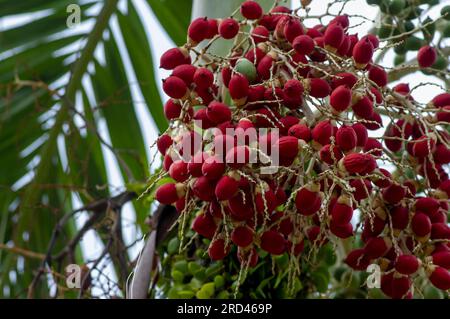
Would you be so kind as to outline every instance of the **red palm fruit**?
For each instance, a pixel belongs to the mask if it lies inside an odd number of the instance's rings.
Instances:
[[[391,184],[391,185],[383,189],[382,194],[384,201],[392,205],[397,204],[405,197],[406,193],[406,187],[402,185],[396,184]]]
[[[252,47],[254,48],[250,48],[244,56],[244,57],[255,65],[257,65],[261,59],[265,56],[265,52],[258,47]]]
[[[288,16],[281,16],[278,21],[274,31],[273,33],[275,37],[275,38],[279,40],[284,39],[284,30],[285,26],[289,20],[291,18]]]
[[[311,133],[312,139],[319,144],[322,145],[330,144],[330,139],[333,133],[333,127],[330,121],[329,120],[325,120],[318,123],[317,124],[313,129]]]
[[[278,151],[280,162],[284,162],[284,160],[288,161],[297,157],[298,153],[300,149],[299,145],[299,141],[296,137],[292,136],[283,136],[276,141],[275,146],[276,151]]]
[[[230,81],[228,86],[230,95],[237,105],[241,105],[245,103],[247,99],[247,97],[249,93],[249,83],[247,79],[244,75],[238,74],[234,74],[236,75],[233,75]]]
[[[164,157],[163,162],[163,169],[168,172],[173,162],[172,156],[170,154],[166,154]]]
[[[433,240],[450,240],[450,227],[445,223],[433,223],[432,226],[431,233],[431,237],[429,237]]]
[[[394,273],[392,272],[390,273],[386,273],[381,276],[381,280],[380,287],[383,293],[387,296],[392,298],[393,294],[392,287],[392,282],[394,277]]]
[[[228,88],[229,83],[231,79],[232,73],[232,71],[230,67],[223,67],[221,71],[222,80],[226,88],[227,86]]]
[[[182,213],[185,208],[186,203],[186,199],[187,198],[183,197],[179,199],[178,199],[175,204],[175,207],[178,213]]]
[[[250,159],[250,150],[247,146],[243,145],[239,145],[234,147],[227,152],[226,157],[226,162],[229,167],[236,169],[238,169],[244,166],[249,163]]]
[[[272,9],[271,10],[269,14],[264,15],[263,16],[259,21],[259,25],[263,25],[266,27],[270,30],[274,30],[276,26],[279,21],[283,16],[281,13],[290,13],[291,11],[290,9],[284,6],[277,6]],[[276,14],[270,14],[271,13],[278,13]]]
[[[298,53],[294,53],[292,56],[292,65],[297,68],[296,69],[298,73],[298,75],[303,77],[307,77],[310,71],[310,67],[308,65],[308,61],[305,55],[300,54]]]
[[[219,35],[225,39],[231,39],[235,37],[238,34],[239,30],[239,25],[237,21],[235,19],[231,18],[227,18],[222,20],[222,21],[219,25]]]
[[[306,34],[312,38],[321,37],[323,36],[323,31],[322,33],[323,26],[321,25],[316,25],[315,27],[307,29]]]
[[[181,105],[177,104],[173,99],[170,99],[165,103],[164,108],[164,112],[165,116],[168,120],[172,120],[177,119],[180,117],[181,113]]]
[[[256,249],[252,248],[249,250],[238,247],[237,254],[238,259],[241,265],[246,265],[244,266],[252,268],[257,265],[259,257]]]
[[[437,58],[437,54],[436,50],[432,47],[427,45],[420,48],[417,55],[417,59],[418,63],[421,68],[425,68],[430,67],[435,63]]]
[[[325,48],[331,51],[336,52],[337,50],[341,45],[344,39],[345,34],[344,31],[343,27],[339,24],[329,24],[325,32],[324,36],[324,40]]]
[[[295,244],[295,245],[290,241],[287,242],[287,251],[291,254],[293,253],[294,256],[298,256],[303,252],[304,248],[304,240],[299,241],[301,242]]]
[[[197,68],[194,74],[193,79],[193,80],[197,87],[202,88],[204,89],[212,86],[214,81],[214,75],[209,69],[201,67],[202,68]]]
[[[438,188],[444,192],[447,196],[447,198],[450,198],[450,180],[444,180],[446,181],[442,181],[439,185]]]
[[[231,135],[227,134],[220,134],[215,136],[213,141],[214,151],[216,155],[220,158],[224,158],[228,152],[228,151],[232,149],[236,144],[235,138]]]
[[[281,115],[274,109],[270,110],[264,107],[262,108],[255,109],[255,118],[254,123],[257,128],[277,127],[276,122],[277,124],[277,119],[281,117]]]
[[[343,156],[343,154],[341,150],[338,146],[330,144],[327,144],[320,149],[319,153],[320,159],[324,162],[329,165],[332,165],[339,161]]]
[[[337,24],[341,26],[343,29],[347,29],[349,26],[350,20],[349,22],[349,17],[346,15],[338,15],[330,21],[329,25],[333,24]]]
[[[174,68],[174,69],[171,75],[179,78],[183,80],[186,84],[188,86],[192,83],[194,79],[194,75],[197,69],[196,67],[190,64],[183,64]]]
[[[363,39],[367,38],[372,44],[373,48],[375,49],[379,47],[379,40],[377,36],[372,34],[369,34],[361,38]]]
[[[217,19],[209,19],[207,20],[208,24],[208,27],[207,32],[206,39],[211,39],[218,34],[218,23]]]
[[[286,236],[289,236],[293,231],[294,227],[291,219],[289,218],[284,218],[279,224],[279,226],[277,230],[281,233]]]
[[[265,87],[262,85],[257,85],[249,87],[249,90],[247,100],[248,103],[253,102],[260,101],[264,99],[264,97]],[[259,107],[258,103],[253,106],[247,105],[247,109],[254,109]]]
[[[351,198],[347,195],[341,195],[337,200],[335,204],[332,209],[331,215],[332,221],[335,225],[342,226],[349,223],[351,220],[353,216],[353,210]]]
[[[450,272],[443,268],[438,266],[434,266],[433,268],[432,266],[432,271],[429,277],[430,282],[437,288],[445,291],[450,289]]]
[[[269,31],[266,27],[262,26],[258,26],[254,28],[251,33],[251,37],[255,43],[256,44],[268,41],[269,39],[270,32]],[[251,49],[248,51],[252,51],[252,49]]]
[[[430,197],[420,197],[422,198],[417,198],[415,202],[415,207],[417,211],[420,211],[425,213],[429,216],[435,212],[440,208],[440,203],[437,199]]]
[[[286,241],[283,236],[282,234],[273,230],[268,230],[261,235],[260,242],[260,247],[264,250],[273,255],[279,255],[283,254],[286,250],[286,245],[287,247]]]
[[[396,276],[396,274],[394,274],[392,281],[392,296],[390,296],[394,299],[403,299],[408,298],[408,293],[411,287],[411,281],[409,277],[403,276]]]
[[[420,260],[416,257],[413,255],[400,255],[395,262],[395,270],[401,274],[406,275],[411,275],[417,272],[421,264]]]
[[[358,78],[352,73],[344,72],[342,73],[338,73],[331,81],[331,86],[334,90],[335,89],[340,86],[343,85],[350,89],[355,85],[358,80]]]
[[[410,92],[409,84],[405,83],[401,83],[399,84],[398,84],[392,89],[396,92],[402,95],[408,95]]]
[[[294,126],[298,124],[300,120],[295,116],[288,115],[281,118],[280,121],[281,124],[279,130],[280,128],[280,134],[283,135],[290,135],[292,134],[288,134],[289,129]]]
[[[198,177],[202,176],[202,166],[204,162],[209,156],[209,154],[205,152],[200,152],[196,154],[195,154],[191,160],[189,162],[187,167],[188,169],[189,174],[193,176],[194,177]]]
[[[176,184],[172,183],[168,183],[163,185],[158,188],[155,194],[155,198],[161,203],[167,205],[169,205],[175,202],[179,199],[183,197],[185,193],[185,188],[184,184],[178,183]]]
[[[306,125],[302,124],[295,124],[289,128],[288,133],[289,136],[293,136],[299,139],[301,139],[305,141],[305,142],[309,142],[311,139],[311,132],[309,128]]]
[[[320,78],[311,78],[306,80],[306,88],[308,92],[312,97],[319,98],[324,98],[331,94],[331,88],[327,81],[324,80]]]
[[[387,73],[386,72],[383,68],[376,66],[372,65],[369,71],[368,76],[370,80],[376,83],[379,87],[383,87],[387,85],[388,81]]]
[[[435,136],[428,136],[424,135],[414,141],[413,147],[412,151],[415,157],[421,157],[419,158],[425,157],[434,151],[434,150],[436,146]]]
[[[431,258],[434,265],[439,266],[446,269],[450,269],[450,251],[439,251],[441,252],[436,252],[432,254]]]
[[[192,224],[192,229],[199,234],[209,239],[212,239],[217,229],[217,226],[213,218],[210,214],[202,213],[195,218]]]
[[[176,99],[180,99],[186,97],[189,91],[184,81],[181,79],[175,76],[170,76],[164,80],[163,81],[163,89],[166,94],[172,98]]]
[[[378,178],[373,179],[373,183],[377,186],[381,188],[384,188],[389,186],[392,184],[391,179],[392,181],[392,177],[390,172],[383,168],[378,168],[379,173],[380,173]]]
[[[231,215],[234,220],[241,221],[249,220],[254,217],[254,211],[252,201],[249,194],[247,192],[244,199],[243,193],[237,193],[235,196],[228,200],[228,207],[229,205]]]
[[[351,223],[350,223],[339,225],[332,221],[330,223],[330,230],[335,236],[339,238],[344,239],[351,237],[353,234],[353,227]]]
[[[363,124],[359,123],[356,123],[352,125],[352,126],[357,136],[357,146],[360,147],[364,147],[367,142],[368,138],[368,132],[366,128]]]
[[[231,239],[233,243],[240,247],[246,247],[250,245],[253,241],[254,231],[250,228],[247,226],[241,226],[234,228],[231,234]]]
[[[358,68],[363,68],[371,61],[374,51],[373,45],[372,45],[371,41],[367,38],[358,41],[353,48],[352,54],[354,62]]]
[[[182,183],[188,179],[189,175],[186,162],[182,160],[178,160],[174,162],[173,162],[171,166],[170,165],[169,173],[170,177],[171,177],[178,182]]]
[[[190,24],[188,30],[188,36],[189,42],[193,42],[195,44],[202,41],[207,38],[209,26],[207,17],[199,17],[201,18],[194,19]]]
[[[384,229],[386,225],[386,221],[381,218],[377,216],[373,218],[369,217],[365,219],[363,232],[362,233],[362,239],[365,243],[366,242],[371,238],[378,236]]]
[[[369,97],[365,96],[361,96],[358,98],[357,96],[356,101],[352,106],[352,109],[355,114],[359,117],[367,120],[370,119],[374,111],[373,110],[373,103]]]
[[[371,86],[368,92],[367,93],[369,98],[371,99],[373,103],[380,104],[383,102],[383,97],[380,91],[376,88],[372,86]]]
[[[369,153],[370,153],[375,156],[382,156],[382,153],[383,149],[382,145],[379,141],[374,138],[368,138],[367,142],[363,149],[364,152]]]
[[[370,263],[370,259],[365,256],[365,250],[363,249],[354,249],[348,254],[344,261],[348,266],[355,270],[360,271],[365,271],[369,265]]]
[[[450,149],[448,148],[443,144],[438,144],[435,149],[433,156],[435,163],[440,164],[446,164],[450,163]]]
[[[202,174],[209,179],[213,180],[217,180],[218,179],[222,176],[225,171],[225,163],[220,159],[216,156],[212,156],[205,160],[205,161],[202,166]]]
[[[356,147],[357,141],[357,137],[356,133],[352,127],[350,126],[346,126],[344,125],[337,130],[336,135],[336,143],[339,147],[339,148],[345,152],[348,151],[352,150]]]
[[[271,70],[274,62],[274,58],[272,57],[273,56],[268,54],[262,58],[257,67],[257,72],[259,76],[262,80],[266,80],[270,78]],[[275,70],[272,72],[275,73]]]
[[[214,189],[215,191],[216,182],[211,180],[204,176],[200,176],[202,177],[197,178],[193,184],[192,186],[192,190],[195,196],[199,198],[201,200],[209,202],[213,200],[214,200],[215,196]]]
[[[210,243],[208,250],[208,254],[212,261],[213,260],[221,260],[223,259],[229,254],[230,250],[230,245],[226,246],[225,244],[225,240],[223,238],[219,238],[214,240]]]
[[[441,109],[443,110],[436,113],[436,117],[437,121],[441,122],[450,123],[450,105],[449,105],[444,107]]]
[[[379,113],[378,113],[374,111],[370,117],[365,120],[369,121],[371,122],[364,122],[363,125],[369,130],[373,130],[371,131],[377,130],[383,126],[382,123],[382,119]]]
[[[316,208],[319,202],[319,208],[321,203],[321,198],[319,194],[320,186],[316,184],[311,184],[303,187],[297,192],[295,201],[298,212],[304,215],[311,215],[317,211]]]
[[[190,59],[189,54],[186,49],[182,48],[173,48],[168,50],[161,56],[160,63],[160,68],[163,68],[167,70],[172,70],[176,67],[183,64],[190,64]]]
[[[165,155],[167,150],[173,143],[173,141],[171,137],[167,134],[164,134],[160,136],[157,141],[157,147],[159,151],[162,155]]]
[[[263,14],[263,10],[262,8],[256,1],[246,0],[241,4],[240,11],[243,17],[247,19],[254,20],[261,18]]]
[[[411,227],[416,236],[421,237],[423,237],[431,233],[431,231],[432,225],[429,217],[425,214],[421,212],[416,212],[413,217],[411,223]]]
[[[370,181],[366,179],[353,179],[349,182],[350,186],[354,188],[355,190],[353,193],[353,195],[357,201],[359,201],[368,197],[372,190],[372,186]]]
[[[313,40],[310,36],[306,35],[298,35],[292,42],[292,46],[297,53],[303,55],[308,55],[312,53],[314,49],[315,45],[314,41]]]
[[[229,176],[225,175],[218,182],[216,186],[215,191],[216,198],[220,201],[224,200],[228,200],[235,196],[237,194],[238,190],[239,183],[233,178]]]
[[[289,79],[284,85],[283,90],[284,96],[291,97],[301,97],[304,91],[304,89],[302,83],[296,79]]]
[[[437,107],[443,107],[449,105],[450,105],[450,93],[442,93],[434,97],[430,103],[432,106]]]
[[[333,109],[337,112],[342,112],[346,110],[350,105],[352,100],[352,93],[350,89],[346,86],[345,85],[341,85],[334,89],[331,94],[330,99],[330,104]]]
[[[276,198],[275,194],[272,189],[269,186],[268,188],[264,190],[264,194],[262,191],[258,190],[255,196],[255,204],[257,212],[261,215],[265,214],[267,209],[267,213],[271,214],[275,209],[276,207]]]
[[[392,244],[389,238],[379,237],[373,237],[375,238],[370,238],[367,242],[364,247],[364,251],[365,255],[371,259],[376,259],[384,256],[388,251],[391,248]]]
[[[285,39],[291,43],[293,43],[294,39],[300,35],[304,34],[304,28],[302,24],[299,19],[293,18],[289,18],[285,24],[283,32],[284,34]]]
[[[208,106],[206,110],[206,113],[208,118],[211,122],[215,124],[219,124],[231,120],[231,112],[230,108],[226,105],[220,102],[216,101],[212,101]]]
[[[341,56],[346,56],[351,44],[350,36],[349,38],[347,35],[344,35],[344,38],[340,46],[337,51],[337,55],[338,54]]]
[[[372,172],[376,167],[376,163],[374,158],[369,154],[352,153],[345,156],[344,158],[340,160],[339,166],[342,172],[346,172],[350,174],[368,174]]]

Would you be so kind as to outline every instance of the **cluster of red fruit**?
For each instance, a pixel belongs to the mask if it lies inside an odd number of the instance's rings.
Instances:
[[[379,45],[378,37],[370,34],[360,38],[355,34],[349,34],[349,18],[344,15],[336,16],[327,26],[321,25],[306,29],[300,16],[283,6],[276,6],[265,14],[257,1],[245,1],[239,10],[244,18],[239,21],[232,17],[221,20],[200,18],[193,21],[188,30],[188,42],[182,47],[170,49],[161,58],[161,67],[173,71],[163,84],[164,92],[172,98],[163,106],[166,116],[171,122],[170,129],[159,138],[157,145],[164,158],[163,168],[176,182],[160,186],[156,192],[156,199],[163,204],[174,204],[181,215],[198,212],[191,227],[200,235],[210,239],[209,256],[214,260],[223,259],[236,244],[238,258],[244,267],[254,267],[258,261],[258,248],[274,255],[289,253],[292,258],[298,258],[304,249],[314,249],[330,241],[335,241],[360,235],[365,247],[351,251],[345,261],[354,270],[365,270],[369,264],[378,263],[383,269],[382,289],[386,295],[396,298],[410,297],[413,275],[422,268],[436,287],[445,290],[450,289],[450,229],[447,224],[448,200],[450,196],[450,181],[444,167],[450,162],[450,135],[444,130],[450,121],[450,93],[441,94],[425,107],[416,102],[411,95],[407,84],[400,84],[390,89],[386,71],[371,60]],[[262,174],[259,169],[271,163],[250,162],[252,155],[261,144],[270,144],[280,157],[278,171],[273,174]],[[212,128],[216,129],[211,148],[207,149],[203,140],[190,150],[191,159],[187,162],[175,147]],[[242,133],[255,128],[277,128],[280,136],[270,133],[258,135],[256,143],[236,144],[237,136],[227,135],[227,127]],[[221,39],[234,39],[234,44],[228,55],[222,57],[208,52],[212,42]],[[425,67],[432,59],[434,50],[425,48],[419,52],[419,63]],[[381,137],[369,137],[369,132],[383,128],[382,115],[390,122]],[[356,209],[360,211],[362,222],[355,227],[351,222]],[[219,146],[231,144],[224,152],[218,152]],[[236,161],[239,156],[245,160]]]

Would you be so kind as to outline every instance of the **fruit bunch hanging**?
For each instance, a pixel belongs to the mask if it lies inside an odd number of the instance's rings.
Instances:
[[[163,157],[163,169],[158,179],[168,175],[173,181],[159,186],[154,196],[160,203],[174,205],[180,214],[178,220],[180,233],[189,226],[201,237],[211,239],[207,253],[211,260],[220,260],[232,253],[244,270],[257,266],[260,251],[273,255],[289,254],[290,279],[299,276],[301,262],[328,242],[342,252],[343,242],[354,246],[342,256],[347,265],[357,271],[365,271],[370,264],[377,264],[382,271],[381,290],[391,298],[411,298],[416,280],[427,280],[443,291],[450,289],[450,228],[447,223],[450,192],[448,165],[450,161],[450,93],[444,92],[425,105],[415,100],[408,84],[389,85],[386,69],[374,62],[374,56],[383,45],[375,35],[353,35],[347,15],[334,16],[328,24],[305,28],[302,8],[294,10],[275,4],[268,13],[255,1],[245,1],[231,17],[221,19],[197,18],[189,25],[187,44],[169,50],[161,56],[160,67],[173,72],[163,82],[163,90],[170,98],[164,106],[165,115],[170,122],[169,129],[158,138],[157,145]],[[419,52],[418,60],[421,68],[432,66],[437,56],[433,48],[424,47]],[[232,49],[224,56],[211,52],[212,45],[219,40],[233,42]]]

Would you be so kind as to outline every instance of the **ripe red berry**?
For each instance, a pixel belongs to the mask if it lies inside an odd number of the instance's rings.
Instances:
[[[302,124],[296,124],[292,126],[291,126],[288,131],[288,135],[296,137],[296,138],[304,140],[305,142],[309,142],[311,139],[311,132],[309,128],[306,125]]]
[[[356,133],[352,127],[350,126],[342,126],[337,130],[336,135],[336,143],[339,147],[339,148],[345,152],[348,151],[352,150],[356,147],[357,143],[357,137]]]
[[[186,84],[188,86],[193,83],[194,75],[197,69],[196,67],[190,64],[183,64],[174,68],[174,69],[171,75],[179,78],[183,80]]]
[[[359,123],[356,123],[352,125],[352,126],[357,136],[357,146],[360,147],[364,147],[367,142],[368,138],[368,133],[366,128],[363,124]]]
[[[369,120],[372,116],[374,112],[373,109],[373,103],[370,98],[367,97],[367,96],[363,96],[356,100],[358,101],[352,105],[352,109],[355,114],[359,117],[363,119]]]
[[[300,20],[293,18],[288,18],[287,22],[285,23],[284,30],[284,35],[285,39],[291,43],[293,43],[294,39],[300,35],[304,34],[304,28]]]
[[[275,70],[271,67],[273,67],[274,61],[273,57],[270,55],[265,55],[261,60],[258,65],[257,68],[257,72],[259,76],[262,80],[266,80],[270,78],[271,72],[271,70]]]
[[[303,55],[308,55],[312,53],[314,49],[315,45],[315,44],[313,40],[310,36],[306,35],[299,35],[292,41],[292,45],[295,51],[300,54]]]
[[[416,212],[413,217],[411,223],[411,227],[413,232],[419,237],[423,237],[431,233],[431,227],[432,227],[430,219],[426,214],[420,212]]]
[[[218,34],[218,23],[217,19],[208,19],[208,30],[207,34],[206,39],[211,39]]]
[[[400,255],[395,262],[395,268],[398,273],[405,275],[411,275],[415,273],[416,273],[420,266],[420,260],[419,260],[413,255]]]
[[[414,141],[413,142],[413,146],[412,151],[415,157],[421,157],[419,158],[425,157],[434,151],[436,144],[436,140],[435,142],[434,136],[428,136],[424,135]]]
[[[390,239],[382,237],[375,237],[369,239],[364,247],[364,254],[370,258],[375,259],[383,256],[387,253],[391,246],[391,244]]]
[[[319,187],[315,184],[311,184],[313,185],[304,186],[297,192],[295,200],[297,210],[300,214],[308,216],[313,214],[318,211],[321,205],[322,200],[319,194]]]
[[[264,232],[261,236],[260,240],[260,244],[261,248],[271,254],[276,255],[280,255],[285,252],[286,248],[286,241],[283,236],[283,235],[275,231],[271,230]]]
[[[320,149],[319,154],[321,160],[327,164],[332,165],[339,161],[343,156],[343,154],[341,150],[337,145],[327,144]]]
[[[394,229],[402,230],[406,228],[408,224],[409,220],[409,212],[407,208],[403,206],[396,206],[390,212],[392,220],[392,225]]]
[[[205,160],[202,166],[202,174],[209,179],[214,180],[216,180],[220,178],[223,174],[225,170],[225,164],[221,159],[216,156],[211,156]]]
[[[374,49],[371,41],[367,38],[358,41],[355,45],[352,53],[353,59],[356,64],[356,66],[360,68],[364,68],[371,60],[374,52]]]
[[[197,178],[193,184],[192,186],[192,190],[195,196],[199,198],[201,200],[209,202],[213,200],[214,200],[215,196],[214,192],[216,183],[215,181],[211,180],[204,176],[200,176],[202,177]]]
[[[216,101],[212,101],[208,106],[206,110],[206,113],[208,118],[212,123],[217,124],[218,124],[231,120],[231,112],[230,108],[226,105],[220,102]]]
[[[233,178],[229,176],[226,175],[222,177],[221,178],[218,182],[215,189],[215,193],[217,200],[221,201],[224,200],[228,200],[235,196],[236,195],[238,191],[239,183]]]
[[[342,112],[346,110],[350,105],[352,100],[352,93],[350,89],[346,86],[345,85],[341,85],[334,89],[330,97],[330,104],[333,109],[334,110],[338,112]]]
[[[239,25],[237,21],[235,19],[231,18],[225,18],[219,25],[219,34],[225,39],[231,39],[235,37],[239,31]]]
[[[431,104],[436,107],[443,107],[449,105],[450,105],[450,93],[443,93],[438,95],[432,99]]]
[[[160,63],[160,67],[168,70],[172,70],[176,67],[183,64],[190,64],[191,62],[189,55],[189,53],[183,48],[172,48],[167,51],[161,56]]]
[[[208,254],[212,261],[213,260],[221,260],[223,259],[229,254],[230,250],[230,245],[226,246],[225,244],[225,240],[221,238],[212,241],[208,249]]]
[[[350,197],[346,195],[341,195],[333,206],[331,214],[332,222],[336,224],[337,225],[342,226],[349,223],[351,220],[353,215],[353,211],[352,202]]]
[[[341,45],[343,41],[345,36],[343,27],[339,24],[329,24],[325,32],[324,37],[325,48],[326,48],[334,52],[338,51],[337,50]]]
[[[184,186],[185,185],[181,184],[168,183],[163,185],[158,188],[155,194],[155,198],[161,203],[164,204],[169,205],[175,202],[184,196]]]
[[[166,94],[172,98],[177,99],[181,99],[187,96],[188,92],[189,92],[187,87],[184,81],[181,79],[175,76],[171,76],[164,80],[163,81],[163,89]]]
[[[386,72],[383,68],[376,66],[372,65],[369,71],[368,76],[371,81],[375,82],[378,86],[383,87],[387,85],[388,81],[388,77]]]
[[[171,166],[170,165],[169,173],[170,177],[171,177],[178,182],[182,183],[183,182],[187,180],[189,176],[186,162],[182,160],[178,160],[174,162],[173,162]]]
[[[249,194],[243,195],[242,193],[239,193],[229,200],[228,201],[228,205],[233,219],[239,221],[244,221],[249,219],[254,218],[254,214],[253,203],[249,199]]]
[[[433,264],[444,268],[448,270],[449,268],[450,270],[450,251],[439,251],[441,252],[436,252],[432,254],[432,260]]]
[[[171,137],[167,134],[164,134],[160,136],[157,141],[157,147],[159,151],[162,155],[165,155],[167,150],[173,143],[173,141]]]
[[[269,31],[266,27],[262,26],[257,26],[252,30],[251,35],[252,38],[255,43],[256,44],[268,41],[269,39],[270,32]],[[254,50],[252,50],[250,48],[249,52]]]
[[[192,225],[192,229],[199,234],[209,239],[212,239],[217,229],[217,226],[213,218],[210,214],[204,213],[202,213],[195,218]]]
[[[434,269],[431,274],[430,273],[429,279],[433,285],[437,288],[445,291],[450,289],[450,272],[445,269],[441,267],[437,266],[438,267],[434,267]]]
[[[250,0],[246,0],[241,4],[240,11],[243,17],[247,19],[254,20],[261,18],[263,14],[263,10],[261,6],[255,1]]]
[[[378,48],[379,46],[379,40],[377,36],[372,34],[369,34],[361,38],[363,39],[367,38],[372,44],[374,49]]]
[[[429,46],[424,46],[419,49],[417,56],[417,59],[420,67],[423,68],[431,67],[436,61],[437,57],[437,53],[435,49],[433,47]]]
[[[296,137],[292,136],[285,136],[278,139],[275,144],[275,149],[278,153],[281,165],[290,165],[290,164],[297,156],[299,152],[299,141]]]
[[[233,100],[238,101],[244,99],[243,103],[238,103],[241,104],[245,103],[245,101],[249,93],[249,83],[247,79],[244,75],[239,74],[235,74],[235,76],[234,74],[229,82],[229,87],[228,85],[230,95]]]
[[[425,213],[430,216],[434,213],[440,208],[440,204],[438,200],[434,198],[430,197],[421,197],[416,199],[415,203],[415,207],[417,211],[421,211]]]
[[[214,81],[214,75],[211,71],[206,68],[198,68],[195,72],[193,78],[193,80],[197,87],[202,88],[207,88],[212,86]]]
[[[370,263],[370,259],[366,256],[365,255],[365,250],[363,249],[356,249],[354,250],[353,250],[349,253],[344,261],[347,265],[351,267],[352,269],[360,271],[366,270]]]
[[[313,129],[312,132],[312,137],[314,141],[321,145],[331,144],[330,143],[330,139],[333,134],[333,127],[330,121],[327,120],[319,122]]]
[[[246,247],[250,245],[253,241],[254,231],[250,228],[247,226],[241,226],[234,228],[231,234],[231,239],[233,243],[240,247]]]
[[[391,285],[392,285],[392,296],[390,296],[394,299],[408,299],[408,293],[411,287],[411,280],[406,276],[396,276],[396,274],[394,274]]]
[[[241,249],[239,246],[237,252],[238,259],[241,265],[252,268],[256,266],[258,262],[259,257],[256,249],[255,248],[251,248],[250,250],[245,249]]]
[[[194,19],[190,24],[188,30],[188,37],[190,41],[196,44],[197,43],[202,41],[207,38],[209,29],[208,19],[206,17],[202,17],[200,18]]]
[[[308,86],[307,84],[307,86],[309,90],[309,94],[313,97],[318,98],[324,98],[331,94],[331,88],[327,81],[324,80],[319,78],[309,78],[311,79],[307,79]]]
[[[368,174],[372,172],[376,167],[376,162],[374,158],[369,154],[364,154],[352,153],[345,156],[340,162],[340,167],[342,171],[347,172],[351,174]]]

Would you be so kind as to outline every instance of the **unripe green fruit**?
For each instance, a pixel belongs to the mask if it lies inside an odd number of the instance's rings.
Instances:
[[[423,32],[425,38],[427,38],[432,39],[434,35],[436,29],[436,25],[433,23],[431,23],[424,28],[422,32]],[[423,22],[424,25],[433,21],[430,17],[427,17]]]
[[[406,47],[406,43],[404,42],[403,42],[399,44],[394,47],[394,51],[396,54],[400,54],[402,55],[406,53],[408,51]]]
[[[240,73],[244,75],[248,80],[249,82],[253,82],[256,78],[257,73],[255,65],[252,62],[245,58],[240,58],[237,62],[235,66],[235,70]]]
[[[173,287],[169,289],[167,297],[170,299],[176,299],[180,298],[178,294],[177,288]]]
[[[415,27],[414,23],[413,23],[410,21],[406,20],[404,23],[404,28],[406,32],[408,32],[414,29]]]
[[[395,15],[397,15],[401,13],[405,7],[406,4],[405,0],[392,0],[389,4],[388,10],[390,14]]]
[[[184,278],[184,274],[181,271],[174,269],[171,271],[171,275],[172,279],[176,282],[180,282],[179,283],[183,282]]]
[[[201,288],[201,287],[203,283],[199,280],[195,278],[192,278],[189,284],[188,285],[191,289],[195,291]]]
[[[173,237],[169,242],[167,248],[167,252],[171,255],[175,254],[178,251],[179,247],[179,241],[177,237]]]
[[[418,7],[412,6],[410,10],[408,16],[405,18],[408,20],[412,20],[418,17],[419,17],[423,10],[424,9],[422,9]]]
[[[447,59],[441,56],[438,56],[436,61],[432,66],[432,68],[440,70],[445,70],[448,64],[448,63]]]
[[[202,268],[199,264],[194,261],[192,261],[188,263],[188,269],[190,274],[193,275],[198,272]]]
[[[184,274],[188,272],[188,268],[187,261],[183,260],[182,260],[175,262],[173,265],[173,269],[177,270]]]
[[[221,291],[217,296],[218,299],[229,299],[229,295],[230,295],[228,291]]]
[[[282,254],[284,255],[277,256],[276,255],[275,260],[278,266],[283,269],[288,266],[289,261],[289,257],[288,257],[287,253]]]
[[[194,297],[195,296],[195,292],[194,291],[186,290],[182,290],[184,291],[180,291],[176,294],[178,294],[179,298],[184,299],[190,299]]]
[[[410,51],[416,51],[420,49],[424,44],[424,41],[414,36],[410,36],[410,38],[409,36],[405,42],[406,48],[406,49]]]
[[[215,290],[215,286],[213,282],[208,282],[210,283],[205,283],[197,293],[196,296],[200,299],[210,299],[214,294]]]
[[[424,297],[427,299],[441,299],[444,297],[442,292],[438,289],[430,285],[427,285],[424,292]]]
[[[385,14],[388,14],[389,12],[389,1],[387,0],[382,0],[379,4],[380,11]]]
[[[444,19],[450,21],[450,5],[446,6],[441,9],[441,15],[443,16],[445,15]]]
[[[220,275],[218,275],[214,277],[214,281],[215,287],[219,289],[223,287],[225,283],[224,277]]]
[[[401,54],[400,55],[396,55],[394,59],[394,65],[397,66],[405,62],[406,58],[406,56]]]
[[[341,281],[345,272],[347,271],[347,268],[342,266],[341,266],[337,268],[336,269],[334,272],[334,277],[337,281]]]
[[[204,281],[207,277],[205,272],[205,268],[202,267],[202,268],[197,271],[194,275],[195,278],[201,281]]]
[[[393,33],[393,29],[392,27],[383,25],[383,26],[380,27],[377,32],[378,35],[381,39],[389,37]]]
[[[450,38],[450,23],[447,23],[444,28],[442,32],[443,37],[448,38]]]

